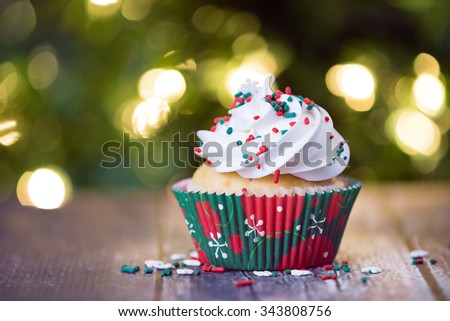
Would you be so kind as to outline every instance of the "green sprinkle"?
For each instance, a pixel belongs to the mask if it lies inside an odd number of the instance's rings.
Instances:
[[[170,276],[172,275],[172,271],[167,269],[163,269],[165,270],[162,270],[161,275],[162,277],[166,276]]]
[[[237,92],[234,96],[236,98],[237,98],[242,95],[242,92],[241,91]]]
[[[259,135],[257,136],[256,137],[255,139],[257,139],[263,137]]]
[[[131,266],[123,265],[121,267],[121,272],[126,273],[134,273],[139,271],[140,270],[139,266],[133,266],[135,267]]]
[[[290,275],[291,274],[291,270],[290,269],[286,269],[284,272],[285,274]]]
[[[305,98],[300,95],[297,95],[297,99],[298,98],[303,101],[304,99]]]
[[[225,122],[224,119],[220,119],[219,122],[222,126]]]
[[[361,277],[361,279],[360,279],[362,283],[366,283],[367,281],[367,277],[363,277],[365,276]]]
[[[347,160],[347,156],[344,156],[343,159],[346,160]]]
[[[273,108],[277,111],[280,111],[280,107],[281,106],[277,105]]]
[[[283,135],[289,130],[286,129],[284,130],[282,130],[281,133]]]
[[[175,262],[171,264],[176,268],[177,268],[181,265],[177,262]]]
[[[269,103],[271,101],[269,100],[271,99],[267,98],[264,100]]]
[[[271,104],[273,108],[274,106],[274,109],[276,105],[277,107],[277,105],[273,100]]]
[[[242,96],[244,97],[242,98],[247,98],[248,97],[252,95],[250,94],[252,93],[248,92]]]
[[[231,127],[229,127],[226,132],[228,135],[231,135],[233,131],[233,128]]]
[[[144,268],[143,272],[145,273],[143,274],[149,274],[153,273],[153,269],[151,268]]]
[[[291,113],[286,113],[284,116],[287,118],[292,118],[296,117],[296,113],[294,112],[289,112]]]
[[[197,276],[201,274],[201,271],[199,270],[195,270],[194,274]]]
[[[285,112],[288,112],[290,108],[288,104],[287,104],[283,107]]]
[[[186,265],[183,261],[181,264],[182,267],[185,267]]]
[[[311,104],[307,106],[307,110],[311,110],[315,105],[315,103],[311,103]]]
[[[437,260],[433,259],[429,259],[431,260],[429,262],[433,265],[437,263]]]
[[[412,260],[411,264],[413,265],[417,265],[419,263],[415,260],[416,259]]]
[[[349,267],[348,266],[344,266],[342,269],[343,271],[347,273],[351,271]]]
[[[286,106],[287,104],[284,100],[281,104],[282,107]]]
[[[200,147],[204,144],[200,141],[197,141],[197,146]]]
[[[337,264],[336,264],[333,266],[334,270],[340,270],[340,266]]]
[[[248,158],[248,154],[243,154],[242,157],[246,159]]]
[[[245,160],[245,164],[249,164],[249,160]]]
[[[331,272],[328,272],[329,277],[330,276],[334,275],[334,271],[329,271]]]
[[[293,99],[290,95],[287,99],[288,102],[292,102],[293,100]]]
[[[239,146],[243,145],[242,144],[242,142],[243,141],[240,140],[236,141],[236,144]]]
[[[277,272],[273,271],[272,272],[271,271],[272,277],[276,277],[278,275]]]

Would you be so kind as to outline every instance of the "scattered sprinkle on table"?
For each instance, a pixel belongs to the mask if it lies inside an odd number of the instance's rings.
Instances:
[[[186,256],[184,254],[180,253],[174,253],[170,255],[170,259],[174,261],[177,261],[186,259]]]
[[[201,274],[201,271],[199,270],[195,270],[194,274],[197,276]]]
[[[234,282],[235,286],[240,287],[247,286],[251,286],[253,283],[253,281],[248,279],[245,279],[241,280],[237,280]]]
[[[153,273],[153,269],[151,268],[147,268],[147,267],[143,269],[144,274],[149,274]]]
[[[121,268],[121,272],[124,273],[135,273],[139,271],[140,270],[139,266],[132,266],[122,265]]]
[[[264,277],[268,277],[272,276],[272,272],[271,271],[267,271],[267,270],[265,271],[253,271],[253,275],[254,274],[257,276]]]
[[[155,260],[146,260],[144,263],[147,267],[152,268],[157,266],[160,265],[164,264],[164,262],[163,261]]]
[[[215,266],[211,268],[211,272],[218,273],[223,273],[225,272],[225,268],[223,267],[219,267]]]
[[[294,270],[290,270],[290,274],[293,276],[298,276],[300,277],[313,275],[314,274],[310,271],[308,270],[304,270],[292,269]]]
[[[366,283],[367,281],[367,277],[363,276],[364,277],[360,277],[362,278],[360,279],[362,283]]]
[[[161,275],[162,277],[166,276],[170,276],[172,275],[172,271],[167,269],[165,269],[161,271]]]
[[[433,265],[439,262],[435,259],[430,259],[430,261],[429,262]]]
[[[382,272],[382,269],[378,267],[364,267],[366,268],[362,268],[361,271],[363,273],[373,274],[377,274]]]
[[[171,264],[176,268],[177,268],[181,265],[177,262],[175,262]]]
[[[182,263],[186,266],[192,266],[194,267],[202,265],[200,264],[202,263],[198,260],[194,259],[185,259],[187,260],[183,260]]]
[[[192,259],[198,259],[199,256],[197,251],[191,251],[190,250],[189,255]]]
[[[190,275],[194,274],[194,270],[190,269],[177,269],[176,272],[178,275]]]
[[[424,250],[414,250],[409,253],[409,254],[412,259],[418,258],[422,258],[428,256],[428,252]]]
[[[326,264],[328,265],[324,265],[323,268],[326,270],[333,270],[333,266],[330,264]]]
[[[292,271],[289,269],[287,269],[283,272],[287,275],[290,275]]]
[[[158,265],[153,268],[155,268],[159,270],[164,270],[171,269],[175,268],[175,266],[169,263],[163,263],[165,264]]]

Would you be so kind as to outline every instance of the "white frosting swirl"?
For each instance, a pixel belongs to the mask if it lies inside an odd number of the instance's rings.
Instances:
[[[348,146],[343,138],[333,127],[333,123],[328,113],[321,107],[306,98],[292,95],[290,89],[286,88],[286,93],[279,91],[273,92],[270,85],[274,79],[274,75],[268,75],[262,88],[255,82],[248,81],[242,85],[233,106],[238,105],[227,112],[231,115],[220,119],[212,130],[201,130],[196,133],[204,145],[195,149],[196,153],[208,159],[217,172],[230,172],[235,171],[244,178],[258,178],[273,174],[290,174],[309,181],[316,181],[329,179],[338,175],[347,167],[350,155]]]

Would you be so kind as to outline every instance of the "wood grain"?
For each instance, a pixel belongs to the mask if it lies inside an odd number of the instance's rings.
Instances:
[[[338,272],[338,280],[321,281],[320,276],[326,272],[321,268],[313,269],[314,276],[301,278],[283,275],[267,278],[254,276],[251,272],[204,273],[199,276],[181,276],[161,277],[159,273],[148,275],[141,273],[130,275],[120,273],[120,266],[124,264],[143,266],[144,259],[167,259],[171,253],[189,251],[191,242],[181,214],[173,199],[164,192],[127,192],[105,193],[97,191],[78,191],[71,203],[62,209],[53,212],[21,207],[14,199],[0,204],[0,300],[450,300],[450,185],[446,183],[393,183],[381,185],[366,184],[356,202],[336,260],[348,260],[352,269],[350,273]],[[437,265],[427,263],[414,267],[407,253],[418,248],[429,251],[429,258],[438,259]],[[369,276],[366,284],[361,283],[361,267],[378,266],[384,270],[381,274]],[[254,286],[236,288],[232,281],[248,277],[254,280]]]

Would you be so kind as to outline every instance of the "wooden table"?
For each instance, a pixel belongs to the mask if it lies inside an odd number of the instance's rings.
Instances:
[[[46,211],[21,207],[14,199],[0,205],[0,300],[450,300],[450,183],[411,183],[395,183],[380,185],[366,184],[356,202],[336,260],[349,260],[351,273],[338,272],[338,280],[321,281],[320,276],[326,272],[321,268],[313,269],[314,276],[306,277],[281,276],[264,278],[255,276],[250,272],[204,273],[199,276],[181,276],[161,277],[160,273],[145,275],[141,272],[136,274],[124,274],[119,271],[122,264],[142,266],[145,259],[167,259],[171,253],[188,251],[191,247],[190,239],[181,213],[172,198],[168,198],[166,192],[126,192],[108,193],[96,191],[78,191],[71,202],[60,210]],[[423,265],[413,266],[408,254],[413,249],[423,249],[429,252],[429,257],[439,260],[435,266],[427,261]],[[361,282],[361,267],[378,266],[384,270],[381,274],[369,276],[366,285]],[[254,279],[254,286],[237,288],[232,281],[246,277]]]

